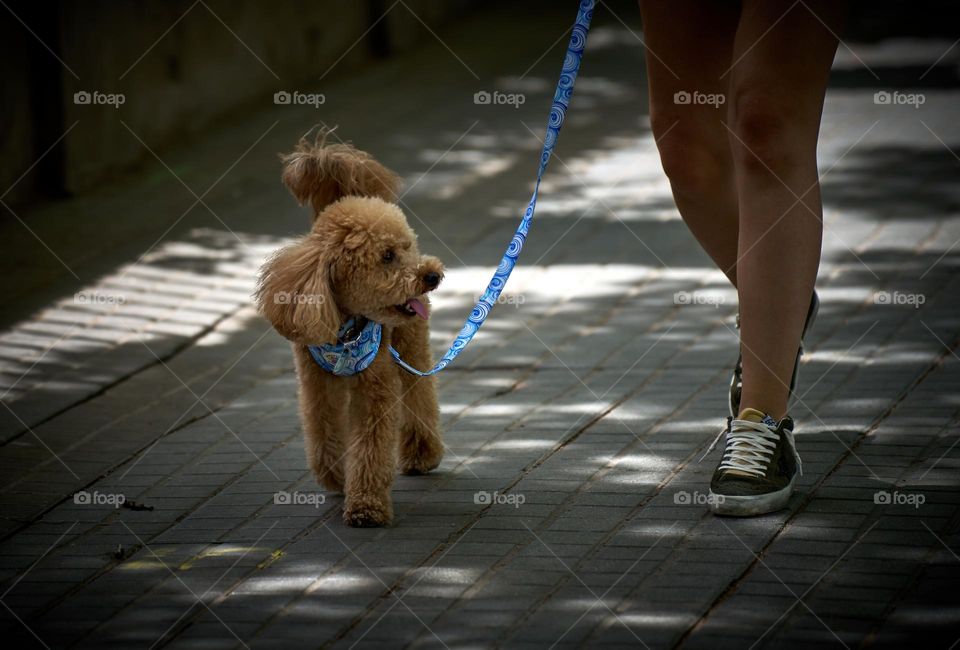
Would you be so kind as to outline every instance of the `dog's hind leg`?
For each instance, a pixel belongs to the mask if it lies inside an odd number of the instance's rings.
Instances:
[[[301,420],[304,432],[304,442],[307,461],[317,483],[334,492],[342,492],[344,484],[344,458],[343,439],[347,429],[347,419],[349,392],[343,380],[332,376],[316,366],[306,350],[296,354],[299,383],[299,399]]]

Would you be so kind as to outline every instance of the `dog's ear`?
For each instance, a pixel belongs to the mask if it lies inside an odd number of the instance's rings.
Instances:
[[[315,235],[307,235],[295,243],[281,249],[271,256],[262,267],[255,296],[259,313],[267,319],[281,335],[292,341],[304,344],[335,343],[340,323],[340,314],[335,302],[330,282],[330,267],[323,252],[324,248]]]
[[[359,150],[347,143],[326,144],[325,140],[329,132],[321,132],[314,141],[301,139],[294,151],[281,157],[284,164],[282,179],[284,183],[301,205],[309,204],[314,212],[314,218],[321,213],[326,206],[345,196],[376,197],[391,203],[396,202],[401,182],[399,176],[382,165],[367,153]]]

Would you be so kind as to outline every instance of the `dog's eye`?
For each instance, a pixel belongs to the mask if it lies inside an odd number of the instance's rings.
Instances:
[[[395,258],[395,253],[393,249],[387,249],[382,256],[382,260],[384,263],[388,263],[392,262]]]

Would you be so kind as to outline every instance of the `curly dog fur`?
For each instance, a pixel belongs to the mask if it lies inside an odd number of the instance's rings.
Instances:
[[[300,203],[310,205],[314,213],[312,231],[275,253],[263,266],[256,295],[259,311],[292,345],[299,384],[300,415],[304,431],[307,461],[318,483],[345,494],[343,521],[352,526],[380,526],[392,521],[391,487],[397,465],[406,474],[423,474],[439,466],[443,453],[435,379],[407,374],[392,359],[387,347],[392,344],[406,361],[419,368],[433,367],[426,317],[430,304],[425,294],[436,287],[444,271],[439,259],[419,254],[416,237],[396,202],[401,179],[366,153],[346,144],[325,145],[323,134],[315,141],[301,140],[294,152],[284,156],[283,182]],[[342,322],[359,315],[382,324],[382,344],[370,367],[352,376],[336,376],[316,365],[307,346],[335,342]],[[411,312],[415,300],[423,306],[423,317]]]

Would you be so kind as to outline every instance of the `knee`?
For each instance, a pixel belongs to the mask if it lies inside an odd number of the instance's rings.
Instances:
[[[730,107],[730,146],[738,173],[768,175],[773,174],[780,175],[799,165],[805,155],[803,141],[804,123],[796,108],[790,105],[789,98],[779,98],[762,89],[745,88],[734,91]],[[815,133],[812,140],[814,153],[816,138]]]
[[[716,196],[718,191],[731,181],[730,161],[727,143],[715,132],[689,120],[689,116],[685,119],[675,119],[673,114],[668,113],[660,116],[654,114],[651,118],[652,131],[656,140],[663,170],[670,182],[674,193],[693,199]]]

